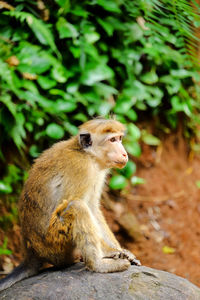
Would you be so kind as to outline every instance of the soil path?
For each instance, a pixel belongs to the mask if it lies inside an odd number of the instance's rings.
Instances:
[[[142,237],[136,243],[127,238],[117,225],[113,217],[108,211],[106,214],[110,225],[116,233],[120,241],[128,248],[134,252],[144,265],[155,268],[171,272],[186,278],[200,287],[200,188],[198,188],[196,183],[200,178],[200,157],[194,156],[189,151],[187,144],[180,134],[171,135],[164,140],[161,147],[157,149],[144,145],[143,154],[137,163],[137,175],[146,179],[146,184],[130,189],[130,194],[118,200],[127,202],[129,211],[134,212],[138,219],[142,233]],[[170,254],[169,252],[175,252]]]

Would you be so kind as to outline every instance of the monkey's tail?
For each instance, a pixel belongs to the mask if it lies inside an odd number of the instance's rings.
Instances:
[[[17,282],[21,281],[21,280],[37,274],[39,271],[39,267],[37,263],[34,265],[27,264],[26,262],[22,262],[19,266],[14,269],[10,274],[1,280],[0,281],[0,291],[4,290],[10,287]]]

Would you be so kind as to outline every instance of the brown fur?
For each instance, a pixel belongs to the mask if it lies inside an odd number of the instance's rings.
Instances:
[[[119,122],[115,120],[107,120],[99,118],[99,119],[94,120],[96,121],[95,123],[93,119],[84,124],[79,127],[81,131],[82,129],[92,133],[100,134],[107,133],[123,133],[125,130],[125,126]]]
[[[108,152],[113,151],[113,155],[122,160],[124,166],[126,153],[120,142],[119,149],[117,143],[103,142],[105,133],[115,133],[117,136],[122,134],[125,128],[122,124],[114,120],[107,120],[99,119],[86,122],[80,128],[80,132],[90,133],[93,143],[91,147],[81,147],[78,135],[68,140],[57,143],[49,149],[44,152],[35,162],[30,172],[29,177],[25,185],[20,199],[19,208],[24,250],[24,257],[26,269],[32,271],[25,273],[26,277],[36,273],[41,265],[45,262],[49,262],[56,266],[64,266],[74,263],[77,258],[77,250],[80,252],[86,265],[90,270],[98,272],[112,272],[125,270],[134,259],[134,255],[131,253],[125,255],[119,244],[110,230],[100,210],[100,204],[99,204],[101,193],[108,167],[115,166],[116,162],[109,160]],[[15,278],[7,283],[0,284],[0,290],[9,286],[19,280]]]

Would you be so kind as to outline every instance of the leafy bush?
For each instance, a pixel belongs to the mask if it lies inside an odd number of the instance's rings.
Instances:
[[[194,80],[199,80],[199,75],[188,58],[185,50],[185,36],[180,30],[180,25],[175,19],[171,10],[167,12],[166,8],[158,7],[159,1],[151,0],[127,1],[104,0],[82,1],[56,0],[47,1],[15,0],[15,8],[3,1],[0,22],[0,145],[14,144],[21,153],[29,154],[32,158],[37,157],[41,151],[55,141],[77,133],[77,125],[96,115],[107,115],[113,111],[120,121],[128,123],[129,134],[125,143],[130,154],[140,156],[141,150],[138,141],[141,137],[146,142],[156,146],[160,141],[146,132],[141,132],[133,123],[145,112],[150,116],[158,115],[163,118],[174,128],[177,124],[179,111],[183,113],[188,119],[198,121],[199,103],[191,96],[195,94],[194,85]],[[4,181],[3,192],[7,183],[7,193],[11,193],[10,183]],[[0,157],[3,163],[5,151],[1,150]],[[171,5],[170,1],[166,1],[167,5]],[[40,1],[40,7],[36,6]]]

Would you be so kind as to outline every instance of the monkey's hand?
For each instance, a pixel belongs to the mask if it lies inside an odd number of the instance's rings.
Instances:
[[[139,266],[141,265],[140,261],[136,259],[135,255],[128,250],[127,249],[123,249],[121,250],[120,250],[112,252],[104,257],[104,258],[121,259],[126,259],[132,264],[130,265],[135,265]]]

